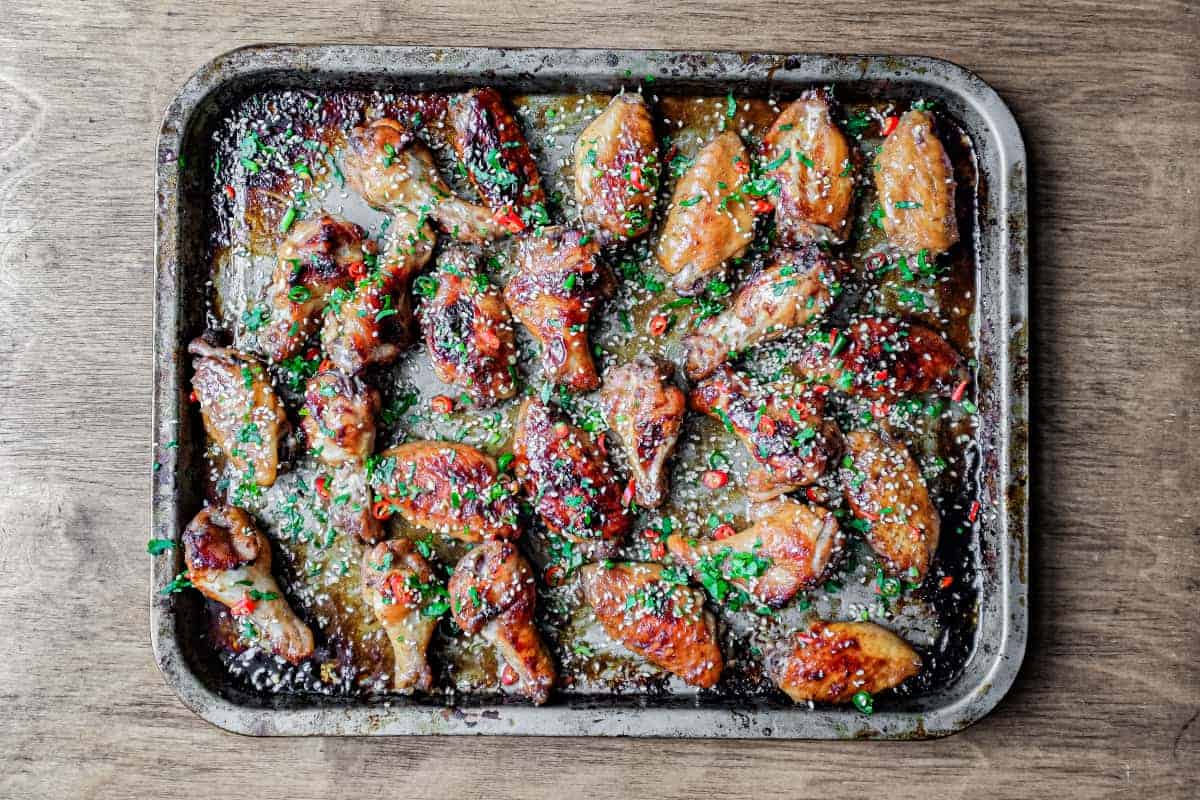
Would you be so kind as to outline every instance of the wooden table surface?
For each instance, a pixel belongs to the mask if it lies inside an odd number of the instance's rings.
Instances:
[[[1077,2],[944,3],[927,12],[907,3],[601,3],[355,2],[54,3],[8,0],[0,17],[0,614],[0,798],[323,797],[731,797],[739,795],[849,797],[1195,797],[1200,776],[1200,526],[1197,515],[1200,330],[1200,9],[1195,3]],[[963,733],[929,744],[499,739],[248,739],[225,733],[191,715],[162,681],[148,645],[148,572],[154,143],[162,113],[176,89],[196,67],[226,49],[262,41],[702,48],[928,54],[951,59],[979,72],[1010,103],[1023,129],[1031,161],[1031,287],[1034,373],[1032,637],[1016,687],[992,715]]]

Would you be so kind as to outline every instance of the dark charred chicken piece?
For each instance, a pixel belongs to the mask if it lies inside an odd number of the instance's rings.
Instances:
[[[517,502],[507,481],[498,474],[495,459],[468,445],[441,441],[422,441],[400,445],[382,452],[372,471],[371,483],[377,494],[384,498],[390,509],[398,512],[412,525],[448,535],[466,542],[480,542],[485,537],[517,538],[520,534]]]
[[[439,585],[433,570],[408,539],[394,539],[376,545],[364,552],[360,571],[363,599],[384,630],[392,647],[394,663],[392,690],[408,695],[414,691],[430,691],[434,678],[427,660],[427,650],[440,615],[426,613],[425,595]]]
[[[378,390],[360,379],[348,377],[334,367],[326,367],[309,379],[306,386],[304,412],[301,416],[301,425],[305,433],[310,451],[319,462],[329,467],[338,467],[349,462],[361,465],[374,450],[377,416],[382,402]]]
[[[806,630],[798,631],[767,656],[766,667],[774,682],[795,702],[847,703],[859,692],[874,694],[896,686],[919,672],[921,659],[905,641],[881,626],[867,622],[832,622],[816,621]]]
[[[517,352],[513,322],[499,291],[479,269],[476,257],[463,249],[450,248],[440,255],[436,272],[430,280],[436,282],[436,293],[421,302],[418,312],[427,348],[439,380],[465,388],[478,407],[484,407],[515,396]]]
[[[448,110],[449,121],[453,129],[451,140],[459,159],[466,168],[470,180],[484,203],[512,229],[519,229],[528,223],[520,212],[525,209],[538,210],[544,215],[545,195],[541,185],[539,172],[520,126],[497,91],[491,88],[478,88],[452,98]]]
[[[186,528],[182,538],[188,581],[205,596],[225,606],[239,623],[243,639],[262,640],[270,651],[296,665],[312,655],[314,648],[313,634],[307,625],[298,618],[284,597],[271,571],[271,555],[269,541],[254,526],[249,515],[239,507],[217,506],[203,509]]]
[[[947,394],[967,376],[960,356],[939,334],[923,325],[876,317],[863,317],[852,321],[840,336],[835,334],[810,342],[793,365],[794,372],[802,378],[868,399],[895,399],[910,394],[919,394],[934,390]]]
[[[708,414],[742,439],[751,456],[763,466],[750,472],[747,481],[747,494],[754,500],[767,500],[815,482],[840,453],[842,438],[836,423],[823,418],[824,398],[814,393],[792,398],[773,395],[763,398],[748,381],[727,365],[722,365],[707,379],[694,388],[689,399],[691,409]]]
[[[833,302],[835,285],[848,268],[846,264],[812,246],[797,250],[784,250],[775,254],[770,265],[755,272],[742,284],[729,307],[719,315],[705,319],[700,325],[697,333],[686,338],[688,378],[697,380],[707,377],[733,354],[757,344],[779,338],[820,318]]]
[[[585,598],[608,635],[651,663],[676,675],[692,686],[710,688],[717,684],[723,670],[723,658],[717,641],[715,618],[705,607],[703,593],[697,589],[664,579],[661,565],[654,563],[618,563],[610,567],[603,564],[588,564],[580,570]]]
[[[208,437],[219,446],[234,469],[242,475],[249,474],[260,487],[273,486],[278,473],[280,444],[290,430],[285,408],[275,393],[266,369],[258,360],[230,348],[217,347],[198,337],[189,344],[189,352],[194,356],[192,384]]]
[[[919,468],[903,443],[886,434],[880,435],[864,430],[849,433],[845,436],[847,453],[853,462],[840,470],[845,496],[855,516],[869,525],[863,537],[884,562],[889,573],[915,583],[923,582],[938,544],[941,519],[930,499]]]
[[[825,581],[842,555],[844,537],[832,513],[826,509],[780,497],[751,509],[756,522],[744,531],[721,540],[699,540],[679,534],[671,535],[667,541],[668,549],[675,558],[695,572],[698,564],[717,569],[728,581],[754,596],[762,603],[773,608],[783,607],[799,592],[811,589]]]
[[[952,165],[933,129],[933,118],[925,112],[914,110],[902,115],[897,126],[885,140],[876,159],[875,179],[880,205],[883,211],[883,227],[890,243],[903,252],[912,253],[927,249],[932,257],[946,251],[959,239],[954,205],[955,183]]]
[[[345,163],[346,178],[351,187],[375,208],[406,211],[434,220],[441,229],[461,242],[483,243],[508,235],[508,230],[494,220],[489,209],[456,196],[439,174],[432,154],[416,135],[395,119],[383,118],[353,129],[349,135]]]
[[[749,155],[737,134],[727,130],[699,151],[694,163],[678,181],[657,248],[657,260],[664,270],[674,276],[673,285],[679,294],[692,295],[702,291],[706,283],[718,273],[727,261],[744,254],[754,237],[754,217],[750,206],[751,200],[742,195],[743,182],[749,170]]]
[[[595,228],[603,242],[629,240],[645,235],[652,221],[659,180],[658,144],[649,110],[640,93],[616,95],[604,111],[581,132],[574,147],[574,171],[576,199],[584,222]]]
[[[521,405],[513,443],[514,469],[535,509],[551,533],[575,542],[601,542],[610,547],[617,545],[632,524],[632,517],[621,502],[621,489],[601,450],[589,433],[567,421],[561,412],[535,397],[530,397]]]
[[[642,354],[632,362],[611,370],[606,374],[601,400],[610,429],[619,435],[634,477],[636,502],[644,508],[657,508],[665,499],[667,491],[667,463],[674,452],[686,409],[686,399],[683,393],[673,382],[674,366],[665,360]]]
[[[537,705],[545,704],[556,680],[555,665],[534,623],[536,600],[536,585],[533,570],[512,542],[489,539],[462,557],[449,581],[452,613],[458,626],[469,635],[481,634],[498,648],[505,663],[516,673],[522,693]]]
[[[271,361],[279,362],[295,354],[319,324],[321,313],[335,288],[347,291],[353,285],[356,275],[366,275],[365,261],[374,255],[374,246],[360,226],[328,214],[296,222],[277,252],[277,262],[267,294],[270,321],[260,341]]]
[[[775,207],[776,226],[781,243],[792,246],[811,241],[842,243],[847,238],[854,195],[854,177],[849,142],[832,118],[828,94],[822,90],[809,90],[781,111],[763,140],[763,155],[768,167],[766,175],[779,181],[780,190]]]
[[[549,380],[574,392],[595,390],[600,384],[588,339],[588,328],[591,316],[600,299],[610,296],[616,287],[611,272],[598,258],[599,246],[595,239],[575,230],[555,227],[546,229],[538,236],[525,237],[518,245],[519,270],[504,289],[504,298],[511,312],[540,343],[543,372]]]

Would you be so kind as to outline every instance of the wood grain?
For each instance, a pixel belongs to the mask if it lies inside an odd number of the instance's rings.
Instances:
[[[62,3],[8,0],[0,27],[0,500],[0,796],[8,798],[187,797],[202,786],[215,796],[578,797],[756,796],[1194,797],[1200,776],[1200,613],[1200,530],[1196,512],[1200,305],[1200,9],[1181,2],[904,4],[739,2],[650,4],[620,0],[599,3],[355,2]],[[1032,285],[1034,373],[1032,639],[1019,683],[995,713],[963,734],[926,744],[545,740],[249,740],[222,733],[186,711],[157,674],[148,644],[147,560],[152,352],[152,175],[157,125],[171,95],[192,70],[222,50],[262,41],[656,47],[918,53],[950,58],[975,70],[1007,98],[1023,128],[1032,162]]]

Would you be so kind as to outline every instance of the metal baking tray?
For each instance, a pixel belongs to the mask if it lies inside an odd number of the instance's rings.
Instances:
[[[657,92],[794,96],[812,85],[835,85],[839,92],[936,99],[971,139],[980,176],[976,228],[976,303],[974,318],[978,357],[980,498],[991,511],[978,528],[976,571],[980,579],[973,651],[955,680],[922,694],[897,698],[869,717],[846,708],[809,708],[780,701],[666,696],[564,694],[543,708],[460,694],[453,703],[397,697],[375,702],[282,695],[264,697],[236,688],[200,644],[205,624],[201,599],[193,593],[163,596],[160,592],[182,568],[182,554],[154,559],[151,583],[151,634],[157,664],[182,701],[199,716],[229,731],[257,735],[463,734],[906,739],[938,737],[963,729],[987,714],[1011,687],[1023,657],[1027,633],[1027,521],[1028,373],[1026,160],[1021,134],[1007,106],[984,81],[953,63],[925,57],[564,49],[437,48],[348,45],[287,46],[263,45],[231,51],[203,66],[184,85],[166,112],[157,148],[154,435],[157,443],[179,443],[159,452],[152,483],[153,536],[175,541],[202,501],[200,482],[189,478],[202,463],[203,433],[184,406],[188,388],[185,344],[205,327],[206,235],[205,191],[197,171],[181,168],[199,162],[216,123],[232,104],[254,92],[283,89],[450,90],[485,84],[517,92],[616,92],[634,76],[652,76]]]

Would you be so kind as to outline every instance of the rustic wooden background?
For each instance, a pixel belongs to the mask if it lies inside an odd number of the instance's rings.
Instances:
[[[653,3],[625,0],[580,3],[394,2],[61,2],[6,0],[0,13],[0,615],[0,796],[7,798],[444,796],[457,798],[737,796],[906,797],[1195,797],[1200,776],[1200,529],[1197,521],[1200,300],[1200,8],[1194,3],[1158,2],[863,3]],[[912,744],[558,740],[254,740],[223,733],[185,711],[155,669],[148,642],[148,472],[151,459],[153,164],[159,118],[175,90],[196,67],[227,48],[263,41],[712,48],[929,54],[974,68],[1009,101],[1024,131],[1032,163],[1032,282],[1034,378],[1032,636],[1021,679],[995,714],[946,741]]]

